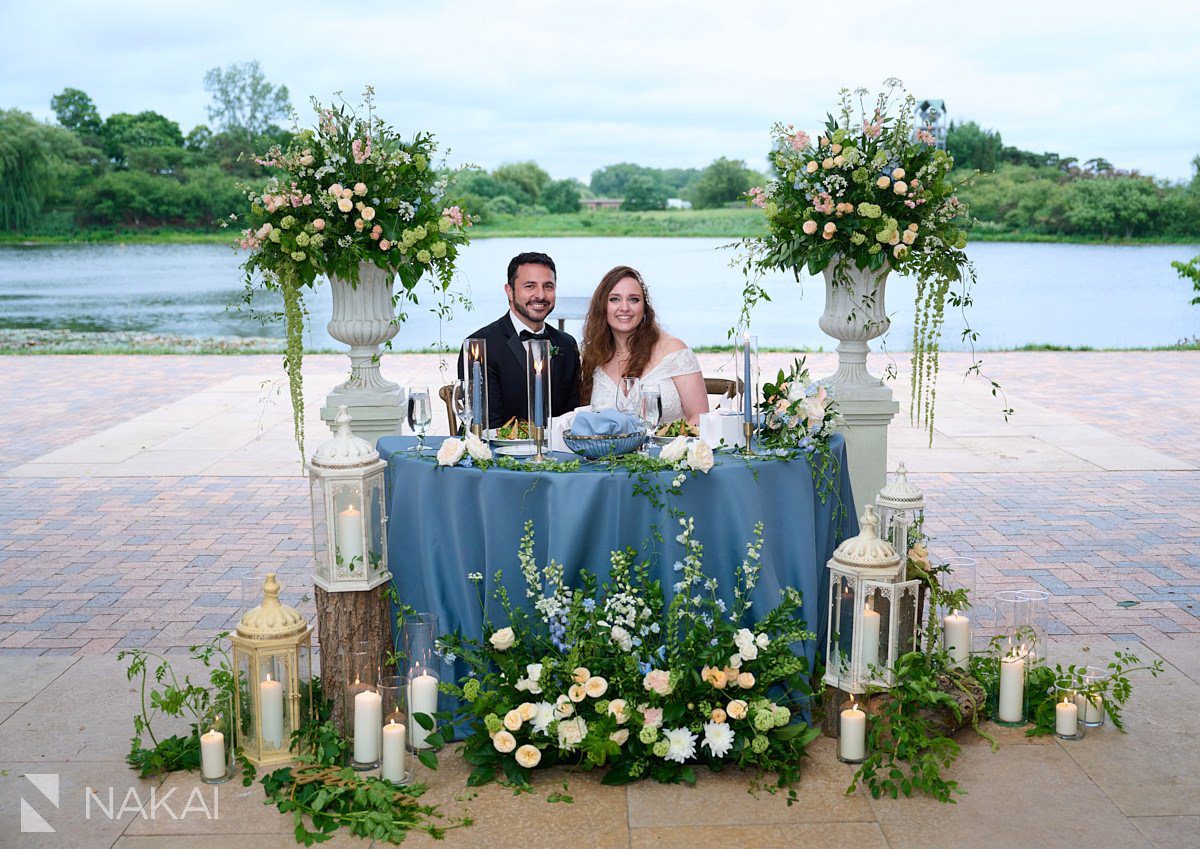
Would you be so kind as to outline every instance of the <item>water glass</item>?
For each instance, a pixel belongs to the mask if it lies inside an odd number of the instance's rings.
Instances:
[[[618,411],[630,415],[637,415],[638,409],[638,398],[637,394],[638,378],[630,376],[621,377],[618,387],[618,393],[616,399],[616,407]]]
[[[472,423],[472,413],[471,406],[468,400],[469,385],[467,380],[456,380],[453,385],[453,406],[456,417],[460,425],[460,433],[464,434],[468,432]]]
[[[647,436],[647,442],[644,447],[645,452],[649,453],[650,440],[661,421],[662,409],[661,394],[657,387],[642,386],[639,396],[640,404],[640,418],[646,430]]]
[[[432,406],[428,386],[412,386],[409,391],[408,408],[408,425],[418,436],[418,444],[408,450],[420,452],[427,450],[424,441],[427,430],[432,421]]]

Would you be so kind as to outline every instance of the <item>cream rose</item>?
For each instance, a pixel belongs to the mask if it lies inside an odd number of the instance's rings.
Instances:
[[[338,209],[344,213],[350,213],[353,209],[353,203],[349,199],[343,198],[338,201]]]
[[[571,702],[578,703],[583,701],[587,695],[585,685],[581,684],[573,684],[568,690],[568,696]]]
[[[805,234],[812,235],[818,230],[818,223],[814,220],[805,220],[802,226],[802,229]]]
[[[662,460],[672,463],[676,463],[683,459],[687,455],[688,449],[688,437],[680,435],[663,447],[659,455]]]
[[[893,186],[893,190],[896,194],[901,195],[907,194],[908,186],[904,181],[897,181]]]
[[[511,753],[516,747],[516,739],[508,730],[502,730],[493,737],[493,744],[495,749],[502,753]]]
[[[670,694],[672,687],[670,683],[670,676],[667,671],[654,669],[645,675],[643,682],[644,688],[648,690],[664,696]]]
[[[365,206],[361,211],[361,215],[365,220],[370,221],[375,218],[376,212],[373,207]]]
[[[622,728],[611,734],[609,738],[619,746],[624,745],[628,740],[630,732],[628,728]]]
[[[558,728],[559,748],[569,750],[575,748],[587,734],[587,724],[580,716],[573,719],[559,721]]]
[[[755,684],[755,678],[752,672],[741,672],[738,676],[737,683],[740,688],[745,689],[751,689]]]
[[[473,459],[483,461],[491,460],[493,455],[489,447],[477,436],[473,433],[468,433],[465,440],[465,444],[466,450]]]
[[[877,187],[881,189],[887,189],[891,182],[889,178],[885,176],[881,176],[876,182]]]
[[[523,722],[532,720],[537,715],[538,709],[534,703],[526,702],[518,706],[517,711],[520,718]]]
[[[717,723],[722,723],[726,721],[727,717],[726,711],[719,707],[713,709],[711,713],[711,721]]]
[[[706,474],[714,467],[714,457],[711,447],[701,439],[692,443],[688,451],[687,460],[689,468]]]
[[[515,635],[511,627],[507,627],[497,631],[490,636],[489,641],[494,648],[498,651],[505,651],[512,647],[515,643]]]
[[[554,708],[555,717],[561,720],[571,716],[575,710],[574,705],[566,695],[560,695],[557,699]]]
[[[585,681],[584,688],[587,696],[594,699],[599,698],[604,695],[608,688],[608,683],[603,677],[597,676],[592,676]]]
[[[504,717],[503,722],[506,729],[514,732],[520,729],[523,723],[520,713],[516,708],[507,712]]]
[[[609,702],[608,713],[614,717],[619,724],[623,724],[628,721],[630,716],[626,700],[622,699],[615,699]]]
[[[515,753],[515,758],[519,765],[526,768],[534,768],[539,764],[542,757],[541,752],[537,747],[529,744],[525,744],[518,748]]]
[[[466,448],[464,443],[461,439],[455,438],[449,438],[442,443],[437,452],[437,461],[440,466],[452,466],[456,464],[461,460],[465,453]]]
[[[748,704],[743,700],[737,699],[732,701],[727,705],[726,710],[729,717],[735,720],[740,720],[746,717],[748,710]]]
[[[585,667],[580,666],[574,669],[572,675],[574,683],[583,684],[591,677],[592,677],[590,671]]]
[[[367,188],[365,184],[361,182],[355,184],[353,190],[354,194],[360,196],[364,196],[367,192]]]
[[[811,174],[816,172],[819,167],[818,163],[815,161],[809,161],[806,166],[806,171]]]

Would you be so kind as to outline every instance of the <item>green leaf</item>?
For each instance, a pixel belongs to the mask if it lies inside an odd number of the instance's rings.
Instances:
[[[431,715],[424,713],[415,713],[411,715],[415,721],[424,729],[432,732],[435,727],[435,720]]]
[[[495,769],[493,765],[478,766],[469,776],[466,783],[470,787],[482,786],[495,780]]]
[[[422,749],[418,751],[417,756],[420,762],[429,769],[434,770],[438,769],[438,762],[436,754],[431,749]]]

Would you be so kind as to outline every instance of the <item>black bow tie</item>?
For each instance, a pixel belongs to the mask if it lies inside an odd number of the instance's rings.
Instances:
[[[546,338],[544,333],[537,333],[527,330],[521,330],[519,333],[519,337],[522,342],[535,339],[542,339]]]

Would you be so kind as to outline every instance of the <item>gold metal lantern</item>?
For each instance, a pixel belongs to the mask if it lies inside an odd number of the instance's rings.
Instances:
[[[297,610],[279,602],[280,586],[273,573],[267,573],[263,588],[263,603],[244,614],[231,638],[237,683],[234,709],[243,755],[256,766],[276,765],[292,760],[291,737],[307,718],[313,704],[312,675],[311,627]]]

